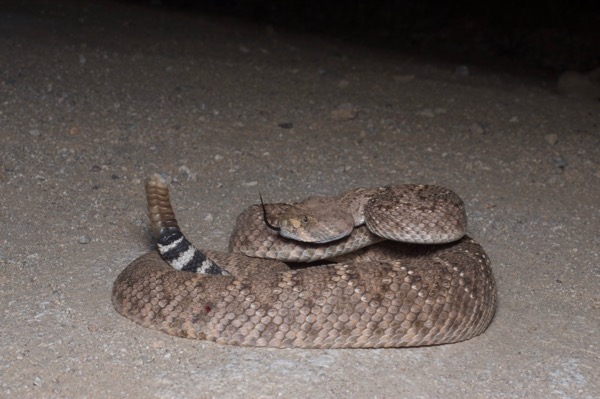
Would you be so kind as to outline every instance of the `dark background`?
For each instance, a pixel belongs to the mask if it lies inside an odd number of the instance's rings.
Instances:
[[[230,16],[283,29],[336,37],[342,39],[395,50],[405,51],[457,61],[511,68],[531,68],[559,72],[570,69],[587,71],[600,65],[600,1],[591,0],[503,1],[465,0],[457,1],[383,0],[379,1],[357,0],[343,1],[301,0],[121,0],[157,8],[195,13],[206,13]]]

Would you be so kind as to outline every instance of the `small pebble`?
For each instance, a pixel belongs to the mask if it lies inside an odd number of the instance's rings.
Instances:
[[[417,115],[431,118],[435,116],[435,115],[432,109],[428,108],[426,108],[417,112]]]
[[[474,122],[474,123],[470,125],[469,130],[472,133],[480,135],[485,133],[485,128],[480,123]]]
[[[156,340],[151,343],[151,347],[154,349],[162,349],[166,346],[164,341],[162,340]]]
[[[343,79],[339,81],[337,85],[339,87],[337,88],[343,89],[349,86],[350,82],[347,80]]]
[[[600,67],[587,73],[582,73],[575,71],[565,71],[559,78],[557,84],[557,89],[559,93],[569,97],[577,97],[583,99],[587,99],[595,101],[600,99]]]
[[[460,65],[456,67],[455,72],[455,73],[457,76],[466,77],[470,75],[469,67],[465,65]]]
[[[222,155],[218,154],[217,153],[214,157],[214,160],[217,162],[219,162],[223,160],[225,158]]]
[[[38,137],[41,135],[41,131],[38,129],[31,129],[30,131],[29,129],[29,134],[33,136]]]
[[[348,171],[352,168],[350,167],[352,166],[346,165],[334,169],[334,172],[337,173],[343,173]]]
[[[179,172],[183,174],[190,175],[191,173],[191,172],[190,168],[185,165],[181,165],[178,169]]]
[[[208,222],[212,222],[214,219],[214,217],[212,213],[208,213],[205,217],[204,220]]]
[[[545,140],[550,144],[553,145],[557,144],[558,140],[558,135],[556,134],[549,134],[545,136]]]
[[[291,122],[283,122],[278,124],[279,127],[285,129],[289,129],[293,128],[293,123]]]
[[[350,103],[343,103],[338,106],[335,110],[331,111],[330,115],[331,119],[339,121],[351,120],[356,118],[358,114],[358,109]]]
[[[78,243],[81,244],[87,244],[91,242],[91,238],[90,237],[86,235],[83,235],[78,238]]]
[[[432,118],[437,115],[444,114],[449,111],[445,108],[439,107],[437,107],[433,109],[429,108],[424,108],[416,113],[419,116],[424,116],[428,118]]]
[[[255,186],[259,183],[256,181],[251,181],[247,182],[244,182],[243,181],[242,186],[248,187]]]
[[[555,166],[561,169],[567,168],[565,167],[568,166],[568,161],[563,158],[562,156],[559,156],[555,158],[554,161]]]
[[[394,75],[393,78],[394,82],[401,83],[407,82],[411,81],[415,79],[415,75],[413,74],[409,74],[411,75]]]

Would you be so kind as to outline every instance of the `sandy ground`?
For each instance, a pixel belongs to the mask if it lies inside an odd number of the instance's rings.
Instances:
[[[177,398],[248,397],[383,398],[599,398],[600,390],[600,103],[558,96],[554,82],[530,76],[526,78],[468,65],[468,73],[458,65],[391,53],[219,19],[119,6],[99,1],[82,6],[67,2],[31,7],[16,1],[0,5],[0,224],[0,396],[28,398]],[[457,191],[467,202],[471,234],[481,242],[491,258],[499,289],[499,307],[491,327],[481,336],[460,344],[412,349],[372,350],[279,350],[232,347],[172,337],[139,327],[116,313],[109,301],[113,280],[130,261],[151,248],[142,179],[156,171],[170,176],[179,219],[191,239],[201,246],[224,250],[237,213],[257,200],[259,191],[270,201],[297,200],[311,194],[333,194],[348,188],[410,182],[443,184]]]

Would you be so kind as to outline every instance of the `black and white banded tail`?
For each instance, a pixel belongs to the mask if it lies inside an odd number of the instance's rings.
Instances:
[[[148,211],[154,233],[157,238],[157,247],[162,257],[169,265],[178,270],[192,272],[200,274],[221,275],[228,275],[229,273],[214,262],[203,253],[192,245],[180,230],[171,205],[167,183],[160,175],[156,174],[146,180],[145,187],[148,205]]]

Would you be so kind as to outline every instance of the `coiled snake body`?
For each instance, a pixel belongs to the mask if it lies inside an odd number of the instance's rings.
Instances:
[[[224,344],[251,346],[313,348],[355,348],[398,347],[443,344],[465,340],[484,332],[493,317],[496,301],[496,289],[489,261],[481,246],[464,234],[466,219],[462,202],[454,193],[442,187],[409,185],[368,190],[358,189],[331,199],[317,197],[295,205],[277,204],[251,206],[239,216],[230,243],[231,253],[195,250],[180,232],[170,204],[166,183],[157,175],[146,182],[149,212],[153,227],[160,235],[158,244],[162,254],[152,252],[135,259],[118,277],[113,286],[113,304],[119,313],[141,325],[181,337],[204,339]],[[280,261],[312,261],[334,257],[335,263],[292,269]],[[318,225],[319,211],[324,216],[358,225],[350,227],[345,223],[330,222],[324,234]],[[401,243],[383,239],[391,234],[394,238],[421,243]],[[339,215],[338,209],[350,209],[359,216]],[[388,234],[388,223],[400,224]],[[380,212],[393,221],[381,220]]]

